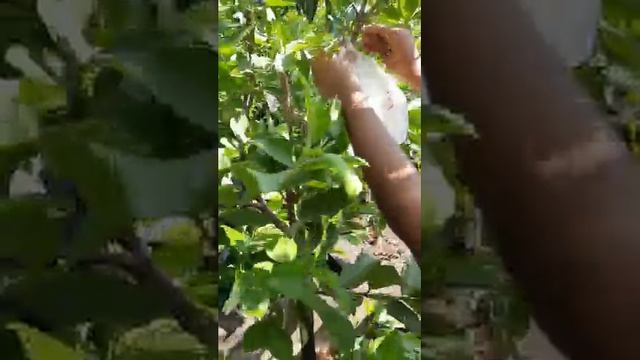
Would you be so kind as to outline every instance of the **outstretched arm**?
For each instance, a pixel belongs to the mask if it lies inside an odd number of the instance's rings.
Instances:
[[[629,276],[640,273],[640,209],[640,169],[627,152],[623,144],[606,126],[600,113],[573,81],[557,55],[547,47],[522,9],[512,0],[434,0],[423,3],[425,63],[431,100],[464,114],[476,127],[481,139],[460,145],[463,168],[491,227],[498,236],[499,248],[507,265],[525,291],[534,308],[535,316],[555,344],[573,359],[640,359],[640,327],[636,324],[640,316],[640,282]]]
[[[420,174],[402,150],[391,137],[382,123],[372,109],[362,105],[358,92],[354,94],[341,100],[347,120],[347,128],[353,148],[356,154],[366,160],[370,165],[364,169],[365,179],[373,193],[375,201],[390,227],[407,245],[411,250],[415,258],[419,261],[421,252],[421,189]]]
[[[364,170],[365,179],[372,191],[376,202],[390,227],[408,246],[415,257],[419,260],[421,241],[420,225],[421,219],[420,174],[399,146],[394,141],[374,111],[367,104],[366,99],[349,63],[321,55],[313,63],[314,79],[321,93],[327,97],[337,97],[341,102],[345,113],[347,130],[355,153],[367,161],[369,165]]]

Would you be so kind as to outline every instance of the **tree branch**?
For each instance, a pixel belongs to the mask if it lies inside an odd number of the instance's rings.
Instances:
[[[287,211],[288,220],[290,224],[294,224],[297,221],[295,213],[295,205],[298,199],[298,195],[294,191],[288,190],[285,194],[285,204]]]
[[[192,302],[183,291],[171,278],[156,267],[146,253],[144,243],[131,233],[126,237],[117,241],[132,253],[128,256],[119,256],[108,256],[103,258],[106,262],[121,268],[131,274],[140,285],[158,290],[169,303],[173,317],[177,320],[182,329],[196,337],[201,343],[212,350],[217,343],[217,322],[213,315],[206,309]]]
[[[192,302],[179,287],[174,284],[173,280],[153,265],[152,261],[148,260],[143,262],[137,277],[137,280],[141,283],[152,288],[162,291],[171,304],[171,311],[173,316],[182,328],[193,335],[204,345],[211,349],[215,347],[217,343],[217,322],[212,313],[200,306]]]
[[[252,203],[247,206],[254,208],[258,210],[268,217],[275,226],[280,230],[286,234],[290,234],[291,228],[274,213],[267,205],[265,201],[262,197],[258,197],[257,202]]]
[[[289,124],[290,130],[294,125],[299,125],[302,131],[306,134],[306,122],[297,115],[292,105],[291,98],[292,100],[291,90],[289,81],[289,77],[286,72],[281,72],[279,75],[281,88],[283,89],[284,94],[279,99],[283,109],[283,114],[284,120]]]
[[[203,248],[204,253],[202,266],[207,270],[216,272],[218,265],[217,258],[218,260],[217,251],[217,244],[216,239],[217,235],[216,231],[217,227],[215,218],[209,218],[201,216],[198,221],[199,228],[201,229],[203,236]]]
[[[303,337],[301,333],[300,339],[301,343],[301,356],[302,360],[316,360],[315,343],[315,339],[313,315],[313,310],[308,308],[300,301],[296,301],[296,307],[298,314],[298,316],[302,323],[305,329],[307,336],[306,342]]]

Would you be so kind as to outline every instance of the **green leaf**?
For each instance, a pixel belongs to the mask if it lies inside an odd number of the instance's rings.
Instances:
[[[401,300],[393,300],[386,304],[386,309],[389,314],[399,321],[404,324],[406,328],[412,332],[417,335],[421,335],[421,323],[420,316],[409,306]]]
[[[611,26],[604,26],[601,30],[601,39],[603,48],[610,58],[626,66],[630,70],[638,76],[640,73],[640,41],[630,36],[630,35],[619,29],[612,28]]]
[[[334,154],[324,154],[316,158],[309,160],[305,167],[307,169],[319,168],[330,169],[335,172],[341,178],[346,192],[349,197],[352,198],[356,196],[362,191],[363,187],[361,180],[355,173],[352,167],[348,165],[346,161],[341,156]]]
[[[285,7],[294,6],[296,5],[295,2],[290,1],[278,0],[265,0],[265,5],[269,7]]]
[[[14,304],[15,310],[19,313],[29,314],[49,324],[55,324],[60,327],[71,326],[90,321],[121,325],[140,324],[161,316],[169,316],[170,306],[162,293],[154,289],[138,287],[113,276],[89,272],[77,273],[52,272],[30,276],[7,287],[2,296],[3,300],[10,304]]]
[[[390,22],[397,22],[401,20],[402,19],[402,15],[401,11],[397,8],[393,6],[384,6],[381,12]]]
[[[603,5],[605,14],[605,18],[612,21],[621,20],[637,20],[640,16],[640,3],[634,0],[607,0],[603,1]]]
[[[39,110],[45,110],[54,109],[66,105],[66,93],[63,87],[46,83],[31,79],[22,79],[20,82],[20,102],[26,105],[31,106]]]
[[[274,260],[281,263],[291,262],[296,258],[297,252],[297,245],[295,241],[287,237],[280,237],[276,242],[268,246],[266,252],[269,257]]]
[[[433,133],[451,135],[475,135],[475,131],[473,125],[469,123],[461,116],[453,113],[448,110],[438,106],[429,106],[423,109],[422,128],[423,133]]]
[[[173,277],[182,277],[189,273],[194,272],[202,265],[202,245],[199,243],[171,243],[165,244],[152,251],[152,258],[155,264],[156,264],[169,275]]]
[[[181,349],[177,350],[167,349],[141,349],[135,348],[128,352],[122,351],[118,356],[117,360],[200,360],[207,359],[207,355],[205,351],[199,350],[185,350]],[[149,336],[154,336],[158,339],[155,341],[163,341],[167,335],[163,332],[161,337],[155,334]]]
[[[12,330],[4,329],[0,329],[0,349],[2,349],[2,353],[3,359],[10,360],[28,360],[24,352],[22,343],[20,338],[16,332]]]
[[[239,307],[242,312],[247,316],[260,318],[264,317],[269,309],[270,298],[272,294],[268,285],[267,280],[269,272],[258,268],[254,268],[249,271],[237,271],[235,275],[235,279],[231,293],[224,305],[222,311],[227,314]]]
[[[237,205],[240,199],[240,194],[238,190],[232,185],[224,185],[218,187],[218,207],[231,207]]]
[[[115,357],[119,360],[201,360],[211,358],[206,355],[207,351],[194,337],[181,329],[177,321],[170,319],[157,319],[144,326],[134,328],[118,334],[118,343]]]
[[[331,125],[330,110],[325,102],[313,97],[310,93],[307,93],[305,99],[305,104],[307,113],[308,131],[308,136],[307,143],[309,147],[316,145],[319,141],[325,137]]]
[[[343,313],[352,314],[356,309],[356,304],[353,299],[351,294],[348,290],[341,286],[339,276],[334,272],[327,268],[317,267],[314,270],[314,276],[321,286],[325,286],[329,288]],[[327,259],[323,257],[322,259]]]
[[[446,269],[446,284],[453,286],[478,287],[490,287],[501,282],[502,270],[500,260],[492,256],[478,256],[449,258],[445,259]]]
[[[62,249],[64,229],[63,218],[55,214],[59,212],[53,204],[41,199],[9,199],[0,201],[0,229],[2,229],[2,237],[0,241],[0,258],[16,260],[23,265],[30,267],[43,267],[57,256]]]
[[[261,137],[254,140],[256,144],[259,148],[265,152],[270,156],[281,163],[287,166],[293,166],[293,142],[284,138],[280,137],[270,136],[264,136],[266,137]]]
[[[353,172],[348,173],[344,174],[344,178],[345,190],[349,197],[353,198],[360,194],[363,190],[363,186],[361,181],[359,177]]]
[[[245,241],[245,237],[244,234],[230,227],[223,225],[221,225],[221,226],[229,240],[230,240],[230,245],[234,247],[236,243],[240,241]]]
[[[347,288],[352,288],[365,282],[367,282],[370,289],[377,289],[401,283],[401,278],[397,271],[393,266],[380,264],[379,260],[365,253],[361,253],[354,264],[349,264],[344,267],[340,277],[341,285]]]
[[[321,319],[324,327],[326,327],[333,342],[344,352],[351,350],[354,344],[356,336],[355,331],[352,325],[345,315],[329,305],[320,297],[314,294],[302,300],[305,305],[313,309]]]
[[[71,182],[77,187],[79,194],[90,210],[79,235],[79,239],[75,240],[73,253],[77,255],[88,252],[94,252],[107,241],[119,235],[130,225],[132,217],[126,193],[116,170],[107,160],[96,155],[92,148],[78,136],[69,131],[52,131],[42,135],[41,140],[45,164],[50,167],[55,178]]]
[[[348,133],[345,124],[345,120],[343,116],[339,116],[334,120],[331,123],[329,132],[331,136],[332,140],[327,147],[325,151],[329,153],[334,153],[338,154],[346,152],[350,144]]]
[[[420,359],[420,339],[414,335],[410,334],[405,334],[398,332],[392,332],[385,336],[381,343],[377,347],[375,353],[375,359],[386,360],[416,360]]]
[[[288,298],[301,301],[307,306],[316,312],[322,320],[324,325],[328,329],[332,339],[342,351],[347,351],[351,349],[355,340],[355,331],[347,318],[337,310],[330,306],[320,297],[316,293],[316,288],[301,263],[289,263],[275,266],[269,280],[269,284],[275,292],[280,293]]]
[[[129,74],[146,84],[159,100],[172,106],[176,112],[197,124],[211,131],[217,131],[217,76],[216,72],[217,62],[217,55],[212,51],[204,47],[171,47],[145,48],[143,43],[134,48],[117,50],[116,54]]]
[[[379,264],[379,261],[373,257],[365,253],[361,253],[356,260],[354,264],[345,267],[340,275],[340,284],[346,288],[352,288],[364,282],[369,272]]]
[[[386,287],[398,284],[400,284],[402,280],[396,269],[391,265],[384,265],[378,264],[370,270],[365,279],[367,282],[370,289],[377,289]]]
[[[325,235],[321,241],[318,245],[315,251],[316,260],[325,261],[327,254],[332,250],[339,239],[339,235],[338,228],[335,223],[329,223],[326,228]]]
[[[269,284],[273,289],[287,297],[298,300],[302,300],[302,298],[307,297],[311,294],[315,294],[315,285],[311,283],[309,277],[305,275],[309,269],[305,269],[300,262],[281,264],[274,266],[271,277],[269,279]]]
[[[259,239],[263,241],[273,241],[277,240],[280,236],[285,236],[285,234],[273,224],[267,224],[267,225],[259,228],[255,230],[254,235],[254,240]]]
[[[421,128],[422,124],[421,122],[422,118],[422,108],[420,107],[415,107],[417,108],[410,109],[408,113],[409,117],[409,127],[411,130],[415,129],[417,130]]]
[[[402,279],[403,293],[410,295],[420,294],[421,286],[421,270],[419,266],[415,260],[411,259],[407,264],[405,269],[402,275]]]
[[[86,137],[105,146],[118,149],[134,155],[167,159],[183,158],[213,148],[215,143],[215,134],[198,125],[176,112],[173,107],[158,100],[145,85],[125,74],[114,65],[113,67],[102,67],[92,80],[91,89],[93,96],[87,103],[87,111],[92,117],[77,125],[83,127]]]
[[[420,5],[420,0],[400,0],[400,5],[404,18],[407,20],[411,19],[414,14]]]
[[[211,309],[217,311],[219,306],[218,297],[218,288],[219,284],[218,279],[219,279],[218,275],[212,272],[200,271],[196,275],[190,276],[186,285],[185,290],[189,296],[197,302]]]
[[[232,165],[231,170],[232,174],[237,178],[242,181],[246,188],[245,199],[252,199],[256,197],[261,193],[267,193],[281,190],[287,177],[291,173],[287,171],[273,174],[266,173],[249,168],[247,163],[237,163]]]
[[[110,159],[114,169],[117,173],[126,192],[132,213],[137,218],[158,218],[176,215],[189,214],[210,208],[218,201],[214,196],[208,196],[206,202],[198,202],[202,199],[203,189],[211,188],[215,178],[215,165],[216,153],[212,151],[207,151],[181,159],[163,160],[134,156],[110,148],[93,146],[93,151],[102,157]],[[211,204],[207,204],[210,200]]]
[[[231,171],[234,177],[242,181],[246,189],[244,196],[244,200],[250,200],[256,198],[259,194],[280,191],[290,187],[297,186],[314,179],[314,172],[320,171],[331,172],[335,173],[343,183],[347,195],[352,198],[358,195],[362,190],[363,186],[361,181],[353,169],[340,155],[332,154],[322,154],[322,155],[298,160],[291,169],[276,173],[266,173],[255,169],[256,164],[251,162],[246,162],[236,163],[231,166]]]
[[[219,54],[223,56],[228,57],[236,53],[238,49],[239,43],[250,34],[253,34],[254,27],[250,26],[243,29],[239,32],[233,36],[229,37],[225,37],[220,39],[220,44],[218,48]],[[222,90],[226,90],[233,89],[228,86],[235,82],[232,78],[225,76],[223,72],[221,75],[220,88]],[[221,63],[220,66],[221,70],[225,70],[225,63]]]
[[[250,352],[261,349],[267,349],[277,360],[293,360],[293,344],[287,333],[282,329],[278,323],[271,319],[258,322],[252,325],[246,332],[243,339],[243,350]]]
[[[86,359],[86,355],[75,349],[73,349],[45,333],[20,323],[10,324],[9,328],[13,329],[19,336],[24,346],[28,359],[33,360],[81,360]],[[4,348],[3,353],[4,356]]]
[[[336,189],[335,188],[327,191],[314,194],[308,197],[303,198],[299,206],[299,218],[302,220],[309,220],[323,216],[332,216],[336,214],[341,210],[346,207],[349,202],[348,197],[344,189],[340,188]]]

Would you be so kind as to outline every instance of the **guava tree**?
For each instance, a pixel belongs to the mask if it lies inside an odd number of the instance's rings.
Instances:
[[[319,50],[333,52],[346,40],[358,44],[360,30],[364,24],[375,23],[408,27],[420,38],[420,1],[346,1],[222,0],[219,4],[219,110],[218,181],[220,230],[220,304],[226,314],[236,311],[255,322],[244,334],[243,346],[246,351],[267,350],[277,359],[292,359],[299,354],[305,359],[315,359],[313,313],[319,317],[336,353],[343,359],[418,359],[420,345],[419,270],[414,262],[401,273],[368,255],[361,255],[354,264],[337,264],[332,255],[339,238],[358,244],[385,225],[369,194],[360,172],[365,162],[352,154],[339,103],[321,98],[312,82],[310,63]],[[411,104],[409,140],[403,146],[419,167],[420,161],[420,102],[416,95],[406,91]],[[403,290],[400,296],[377,295],[375,289],[399,284]],[[291,336],[299,326],[302,331],[301,344],[293,344]],[[357,307],[366,315],[354,321]],[[368,291],[355,289],[363,283],[368,283]]]
[[[214,353],[216,338],[216,307],[213,217],[216,202],[214,184],[216,105],[215,4],[207,1],[139,0],[19,0],[0,3],[0,237],[0,352],[4,359],[202,359]],[[181,220],[159,224],[159,220],[178,215]]]

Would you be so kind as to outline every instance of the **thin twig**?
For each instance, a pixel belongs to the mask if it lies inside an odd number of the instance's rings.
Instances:
[[[298,199],[298,194],[291,190],[289,190],[285,192],[285,204],[287,211],[288,220],[290,224],[294,224],[297,221],[295,213],[295,205]]]
[[[276,215],[268,206],[263,198],[259,197],[256,201],[247,206],[254,208],[258,210],[269,218],[272,223],[280,230],[286,234],[290,234],[291,230],[289,226]]]
[[[305,121],[297,114],[292,104],[292,98],[290,80],[289,76],[286,72],[282,72],[279,74],[280,84],[283,91],[283,95],[279,97],[279,101],[282,106],[283,112],[283,117],[285,121],[289,126],[290,134],[294,126],[299,126],[304,135],[307,130],[307,125]]]
[[[201,216],[198,222],[199,228],[201,229],[203,238],[203,267],[209,271],[217,271],[218,264],[217,259],[216,239],[217,233],[216,234],[217,227],[215,218],[208,218]]]
[[[284,94],[280,98],[280,102],[282,105],[284,118],[287,123],[291,126],[296,123],[296,118],[291,103],[291,94],[290,90],[289,77],[285,72],[281,72],[279,75],[280,84]]]
[[[81,63],[75,54],[68,40],[59,37],[58,42],[58,46],[59,54],[65,63],[64,71],[63,75],[66,89],[67,89],[67,111],[68,117],[74,120],[79,120],[84,116],[85,104],[85,100],[82,93]]]
[[[301,346],[301,356],[302,360],[316,360],[315,345],[315,337],[313,321],[313,311],[309,309],[300,301],[296,301],[296,305],[298,312],[299,319],[300,319],[307,334],[307,338],[306,343],[300,335]]]

